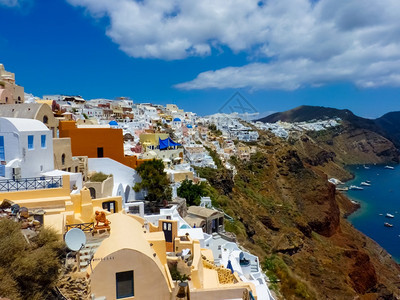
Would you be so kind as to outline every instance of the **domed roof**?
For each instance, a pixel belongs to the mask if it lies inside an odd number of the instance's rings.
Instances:
[[[176,122],[181,122],[181,119],[179,118],[174,118],[173,121]]]
[[[188,123],[187,128],[193,128],[191,124],[189,124]]]
[[[109,122],[109,125],[118,125],[118,123],[114,120],[113,120]]]

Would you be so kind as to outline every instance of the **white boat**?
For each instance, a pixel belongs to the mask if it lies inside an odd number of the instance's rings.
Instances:
[[[385,221],[384,226],[389,227],[393,227],[393,225],[389,223],[386,222]]]
[[[361,185],[366,186],[371,186],[371,184],[365,181],[366,182],[361,182]]]
[[[392,169],[393,171],[394,167],[392,166],[387,165],[383,168],[388,169]]]
[[[370,167],[365,165],[364,164],[364,169],[370,169]]]
[[[347,187],[336,187],[336,190],[339,191],[348,191],[349,188]]]
[[[394,215],[387,213],[386,216],[388,218],[394,218]]]
[[[355,185],[350,185],[349,189],[352,190],[363,190],[363,188]]]

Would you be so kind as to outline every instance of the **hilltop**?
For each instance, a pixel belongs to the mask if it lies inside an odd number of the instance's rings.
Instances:
[[[338,109],[320,106],[311,106],[303,105],[287,111],[275,113],[260,119],[256,121],[268,123],[274,123],[280,121],[292,123],[293,122],[305,122],[313,120],[321,120],[339,118],[342,120],[344,125],[353,129],[357,129],[368,130],[384,137],[392,142],[396,147],[400,147],[400,112],[390,112],[379,118],[375,119],[369,119],[360,117],[356,115],[348,109]]]

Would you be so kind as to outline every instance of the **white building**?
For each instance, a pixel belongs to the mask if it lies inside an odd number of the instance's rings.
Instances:
[[[81,109],[82,114],[86,114],[89,118],[99,118],[103,117],[103,110],[102,108],[94,107],[85,107]]]
[[[52,133],[43,123],[37,120],[17,118],[0,118],[0,176],[9,179],[13,179],[36,177],[40,176],[44,172],[54,170]]]
[[[123,200],[123,204],[125,208],[126,203],[144,199],[144,196],[142,192],[135,192],[133,189],[134,184],[142,180],[135,170],[109,158],[89,158],[88,161],[89,170],[91,171],[102,172],[106,174],[113,174],[114,184],[112,196],[121,196]]]

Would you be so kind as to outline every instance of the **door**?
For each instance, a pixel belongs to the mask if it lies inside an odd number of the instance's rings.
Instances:
[[[97,150],[97,157],[100,157],[98,158],[104,157],[103,148],[104,147],[98,147]]]
[[[172,224],[169,222],[163,222],[163,230],[165,237],[165,241],[168,242],[172,242]]]
[[[104,202],[102,203],[102,207],[103,209],[108,211],[112,213],[114,213],[116,209],[116,202],[114,201],[107,201],[109,202]]]

